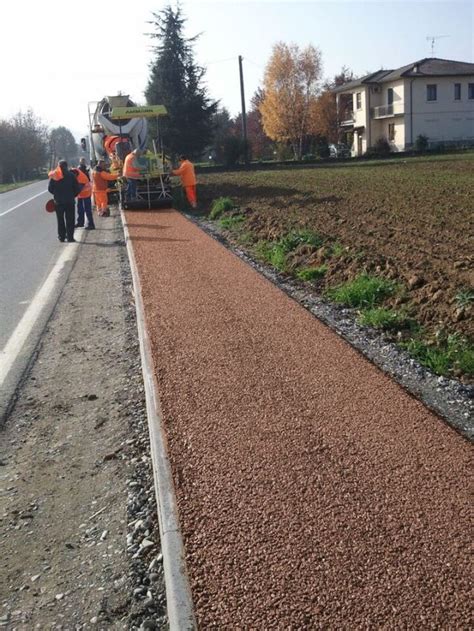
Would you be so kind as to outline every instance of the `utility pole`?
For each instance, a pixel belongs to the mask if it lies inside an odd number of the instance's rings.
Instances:
[[[246,111],[245,104],[244,83],[243,78],[242,57],[240,54],[238,58],[239,62],[240,85],[241,95],[242,119],[242,132],[244,144],[244,161],[247,166],[248,163],[248,151],[247,130]]]

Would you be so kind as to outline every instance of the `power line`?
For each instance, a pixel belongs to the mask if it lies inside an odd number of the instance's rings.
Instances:
[[[236,57],[230,57],[232,58],[220,59],[221,60],[210,61],[204,62],[205,65],[209,65],[231,61],[235,61],[236,59]]]
[[[245,60],[255,66],[261,69],[265,69],[265,66],[262,65],[256,62],[255,62],[249,58],[248,57],[244,57]]]

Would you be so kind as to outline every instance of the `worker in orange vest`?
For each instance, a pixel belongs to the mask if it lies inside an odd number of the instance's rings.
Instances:
[[[77,198],[77,223],[75,224],[75,228],[79,228],[84,227],[84,218],[87,217],[87,224],[86,229],[91,230],[95,229],[94,220],[93,220],[91,199],[92,191],[92,186],[85,165],[80,164],[78,167],[71,170],[75,175],[78,182],[82,185],[82,189]]]
[[[189,161],[185,155],[181,155],[179,159],[180,160],[180,164],[179,168],[172,171],[172,175],[179,176],[187,198],[192,208],[197,208],[196,183],[196,179],[194,165]]]
[[[143,177],[137,159],[143,154],[139,149],[135,149],[125,157],[123,168],[123,175],[127,180],[126,200],[129,201],[136,198],[137,194],[137,181]]]
[[[93,172],[93,191],[97,212],[99,216],[109,216],[110,212],[108,208],[108,196],[107,194],[109,181],[114,181],[118,178],[117,174],[108,173],[106,169],[104,160],[100,159],[96,167]]]

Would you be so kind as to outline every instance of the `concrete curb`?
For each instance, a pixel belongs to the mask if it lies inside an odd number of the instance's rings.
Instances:
[[[126,244],[131,268],[135,298],[140,351],[146,399],[147,412],[154,476],[155,491],[157,503],[166,590],[169,627],[171,631],[185,631],[197,629],[189,583],[187,575],[183,544],[180,530],[177,507],[171,470],[167,454],[167,447],[153,366],[150,341],[146,328],[140,281],[124,211],[120,209]]]

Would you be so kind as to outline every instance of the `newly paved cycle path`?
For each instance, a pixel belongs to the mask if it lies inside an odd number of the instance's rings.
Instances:
[[[429,628],[470,628],[469,499],[471,445],[304,309],[176,211],[134,212],[126,213],[140,277],[182,527],[193,599],[200,629]]]

